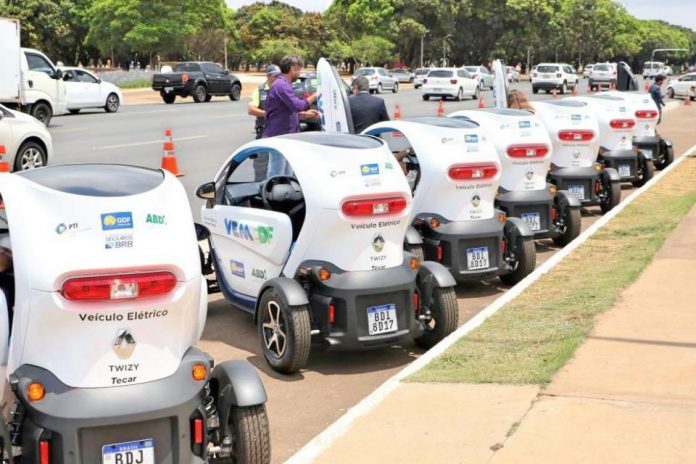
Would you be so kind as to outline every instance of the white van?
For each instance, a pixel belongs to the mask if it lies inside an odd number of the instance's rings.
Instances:
[[[51,118],[54,114],[63,114],[66,110],[66,94],[61,71],[40,51],[20,47],[20,21],[15,19],[0,18],[0,102],[6,106],[20,110],[30,114],[48,126]]]
[[[659,75],[668,75],[667,67],[664,62],[654,62],[648,61],[644,63],[643,70],[643,78],[653,78]]]

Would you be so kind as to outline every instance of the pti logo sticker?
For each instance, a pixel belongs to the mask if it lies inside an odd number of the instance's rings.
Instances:
[[[133,228],[133,221],[131,212],[115,212],[113,213],[101,214],[102,230],[106,231],[109,230],[124,229],[128,229]]]
[[[360,167],[362,176],[377,175],[379,174],[379,166],[376,162],[372,164],[365,164]]]

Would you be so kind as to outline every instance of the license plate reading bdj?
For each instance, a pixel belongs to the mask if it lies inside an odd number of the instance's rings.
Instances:
[[[541,229],[540,218],[540,213],[521,213],[521,219],[534,231]]]
[[[628,164],[619,164],[618,169],[620,177],[629,177],[631,176],[630,165]]]
[[[102,447],[102,464],[155,464],[154,447],[155,443],[153,439],[144,439],[142,440],[106,445]]]
[[[579,200],[583,200],[585,199],[585,195],[584,186],[582,185],[568,185],[568,190],[572,193],[576,195],[576,196]]]
[[[476,248],[467,248],[467,269],[472,270],[485,269],[489,267],[489,256],[488,247],[480,247]]]
[[[385,305],[375,306],[367,308],[368,324],[368,331],[369,335],[374,335],[397,331],[396,304],[385,304]]]

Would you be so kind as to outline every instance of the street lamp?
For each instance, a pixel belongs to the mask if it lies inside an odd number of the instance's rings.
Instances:
[[[556,46],[555,51],[555,63],[558,63],[558,49],[560,46],[560,44]]]
[[[424,40],[424,36],[429,33],[429,30],[427,29],[422,33],[421,37],[420,58],[420,66],[422,69],[423,65],[423,56]]]
[[[443,67],[446,66],[446,40],[453,35],[449,34],[447,34],[443,39],[443,55],[442,62]]]

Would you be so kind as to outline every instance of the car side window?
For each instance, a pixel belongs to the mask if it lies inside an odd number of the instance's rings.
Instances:
[[[75,80],[74,76],[72,71],[68,70],[64,70],[63,73],[63,80],[67,82],[74,82]]]
[[[464,78],[467,77],[465,73],[466,72],[462,70],[458,70],[457,72],[457,76],[460,77]]]
[[[387,76],[389,74],[382,68],[379,69],[379,74],[383,76]]]
[[[86,83],[97,83],[97,81],[94,77],[84,71],[78,70],[73,71],[75,72],[78,81]]]
[[[215,74],[221,74],[223,73],[223,69],[219,66],[213,63],[205,63],[201,65],[204,72]]]
[[[52,78],[55,76],[55,71],[48,61],[41,56],[31,53],[26,53],[27,62],[29,70],[43,72]]]

